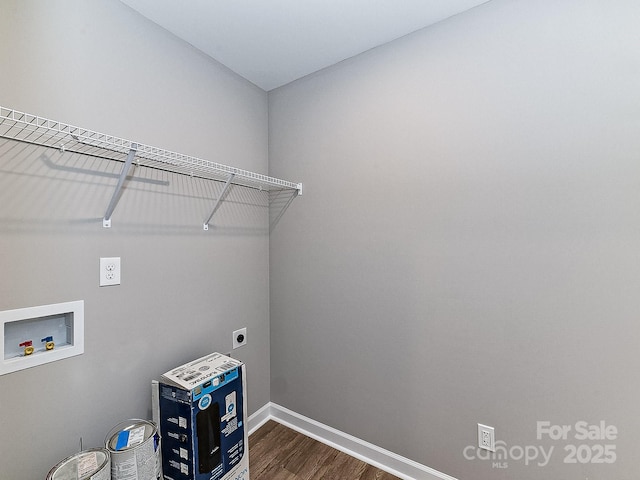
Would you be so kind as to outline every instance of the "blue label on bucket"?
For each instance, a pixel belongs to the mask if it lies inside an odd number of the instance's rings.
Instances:
[[[115,449],[117,451],[127,448],[129,439],[129,431],[121,431],[118,435],[118,436],[116,444]]]

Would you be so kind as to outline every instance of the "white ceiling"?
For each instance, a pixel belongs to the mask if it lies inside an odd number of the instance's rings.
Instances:
[[[489,0],[185,0],[120,0],[138,12],[255,84],[267,91],[462,12]]]

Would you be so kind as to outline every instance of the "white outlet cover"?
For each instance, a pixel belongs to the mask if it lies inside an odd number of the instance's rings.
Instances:
[[[120,257],[100,257],[100,273],[99,277],[100,281],[99,286],[103,286],[120,285],[121,281],[121,261]]]
[[[489,426],[478,423],[478,446],[479,448],[494,452],[496,451],[495,444],[495,432],[494,428]]]
[[[240,329],[233,332],[232,343],[233,341],[233,349],[243,346],[247,344],[247,327]],[[242,341],[237,340],[241,334],[242,336]]]

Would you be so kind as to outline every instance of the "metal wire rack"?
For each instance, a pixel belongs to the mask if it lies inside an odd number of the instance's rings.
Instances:
[[[225,186],[218,198],[208,219],[204,222],[203,227],[207,231],[209,222],[227,194],[230,187],[234,185],[269,191],[292,191],[294,197],[302,193],[302,184],[288,181],[159,148],[101,133],[0,106],[0,137],[75,153],[83,154],[123,162],[123,168],[103,221],[105,227],[111,227],[111,216],[117,204],[119,194],[134,160],[137,165],[192,176],[224,182]]]

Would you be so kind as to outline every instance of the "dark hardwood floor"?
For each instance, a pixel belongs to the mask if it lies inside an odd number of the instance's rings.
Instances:
[[[376,480],[399,480],[398,478],[337,450],[305,436],[274,421],[270,420],[251,435],[249,439],[250,479],[253,480]]]

